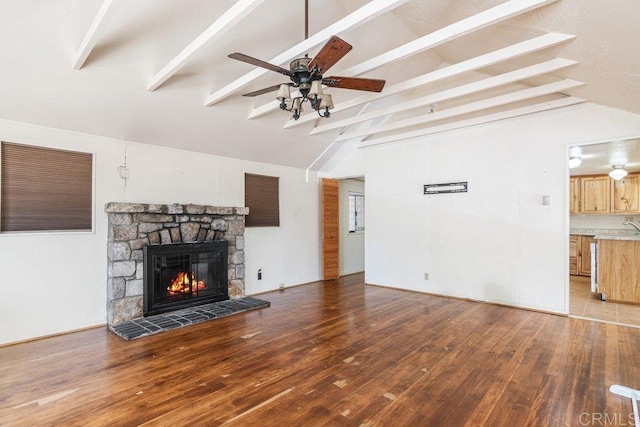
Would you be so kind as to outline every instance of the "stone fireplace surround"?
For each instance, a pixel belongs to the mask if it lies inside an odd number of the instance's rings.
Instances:
[[[108,214],[107,283],[107,324],[112,325],[143,316],[143,281],[144,277],[143,256],[143,246],[160,244],[209,242],[214,240],[223,239],[228,242],[228,281],[230,298],[239,298],[245,295],[244,237],[245,217],[250,210],[246,207],[223,207],[188,204],[151,204],[110,202],[105,205],[105,210]]]

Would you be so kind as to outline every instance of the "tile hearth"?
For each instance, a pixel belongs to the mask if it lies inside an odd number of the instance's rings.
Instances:
[[[269,307],[270,303],[266,301],[255,298],[247,297],[244,297],[201,305],[176,311],[130,320],[114,325],[109,326],[110,330],[125,340],[131,340],[190,325],[196,324],[215,319],[252,310]]]

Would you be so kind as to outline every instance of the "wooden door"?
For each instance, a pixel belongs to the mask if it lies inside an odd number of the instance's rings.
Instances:
[[[611,213],[636,213],[640,210],[639,201],[640,184],[638,180],[638,175],[630,175],[618,181],[612,180],[611,189],[612,193],[611,204]]]
[[[339,278],[339,187],[337,179],[332,179],[322,178],[322,185],[322,264],[323,280],[332,280]]]
[[[610,209],[610,178],[607,176],[597,176],[593,177],[580,177],[581,187],[581,213],[609,213]]]

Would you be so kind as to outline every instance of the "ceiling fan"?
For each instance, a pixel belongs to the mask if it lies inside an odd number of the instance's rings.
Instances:
[[[338,88],[377,92],[382,91],[386,80],[363,78],[334,76],[324,77],[323,74],[349,52],[353,48],[350,44],[336,36],[332,36],[316,56],[312,59],[307,56],[294,59],[290,64],[290,70],[240,53],[232,53],[228,57],[289,76],[291,82],[272,86],[242,95],[252,97],[278,90],[277,98],[280,102],[280,108],[287,111],[293,111],[293,118],[297,121],[302,111],[302,104],[307,100],[320,117],[330,117],[329,109],[333,108],[332,95],[323,93],[322,85]],[[301,95],[292,99],[290,89],[292,87],[297,88]]]

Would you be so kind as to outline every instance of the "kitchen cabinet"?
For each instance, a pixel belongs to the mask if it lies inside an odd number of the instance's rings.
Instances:
[[[570,235],[569,258],[570,275],[574,275],[591,276],[591,248],[590,244],[596,240],[592,236],[582,235]]]
[[[570,235],[569,258],[569,266],[571,275],[578,275],[578,257],[579,251],[578,242],[581,236],[575,235]]]
[[[640,188],[639,175],[629,175],[619,181],[611,180],[611,213],[638,213],[640,210],[639,198],[640,192]]]
[[[606,175],[604,176],[580,177],[581,188],[580,195],[581,200],[580,207],[581,213],[590,213],[594,214],[601,213],[610,213],[610,185],[611,178]]]
[[[585,276],[591,276],[591,243],[595,243],[596,241],[593,236],[581,236],[580,251],[580,261],[579,274]]]
[[[570,180],[570,214],[576,214],[580,213],[580,178],[576,177],[571,177]]]
[[[597,274],[598,290],[608,300],[640,304],[640,266],[638,262],[640,258],[640,237],[636,236],[626,238],[598,236],[598,270]]]
[[[569,202],[570,214],[640,214],[640,174],[632,174],[619,181],[611,179],[608,175],[588,176],[578,176],[570,177],[570,183]]]

